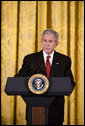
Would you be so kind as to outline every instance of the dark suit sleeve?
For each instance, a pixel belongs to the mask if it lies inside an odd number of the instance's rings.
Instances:
[[[72,85],[73,85],[73,89],[75,85],[75,84],[73,76],[71,69],[71,59],[69,57],[66,65],[66,67],[65,76],[68,77],[70,77]]]
[[[27,56],[26,58],[25,56],[23,62],[22,67],[19,71],[14,77],[28,77],[29,75],[29,65],[28,67],[29,64],[27,60]]]

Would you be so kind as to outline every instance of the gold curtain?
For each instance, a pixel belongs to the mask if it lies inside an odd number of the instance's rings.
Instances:
[[[41,41],[41,35],[44,29],[51,28],[55,30],[59,33],[59,42],[60,42],[56,50],[57,51],[66,55],[70,56],[72,61],[72,65],[71,67],[74,77],[75,83],[76,81],[76,86],[73,92],[69,97],[65,96],[65,104],[64,121],[63,125],[84,125],[84,1],[2,1],[1,4],[1,124],[4,125],[26,125],[25,114],[26,105],[20,96],[14,97],[16,96],[7,96],[5,92],[4,91],[4,87],[6,83],[7,79],[7,77],[12,77],[18,72],[22,65],[24,56],[31,53],[42,50]]]

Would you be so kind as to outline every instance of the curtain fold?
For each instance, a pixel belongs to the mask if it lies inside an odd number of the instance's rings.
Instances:
[[[14,96],[9,96],[9,97],[5,94],[4,89],[5,83],[6,85],[7,77],[11,77],[14,76],[14,75],[16,71],[16,50],[17,36],[16,38],[17,34],[17,2],[5,2],[5,1],[1,3],[1,113],[2,113],[1,115],[2,125],[11,125],[13,124],[14,114]]]
[[[55,30],[59,33],[59,44],[56,48],[55,50],[71,57],[72,64],[71,68],[73,73],[74,79],[76,83],[76,86],[73,92],[69,97],[65,96],[65,104],[64,121],[63,125],[84,125],[84,1],[2,1],[1,4],[1,124],[4,125],[26,125],[25,114],[26,105],[25,104],[23,100],[20,96],[14,97],[16,96],[7,96],[5,92],[4,91],[4,87],[6,83],[7,79],[7,77],[12,77],[18,72],[22,65],[24,56],[28,54],[36,52],[41,50],[42,49],[41,42],[41,36],[43,31],[48,28],[51,28]]]

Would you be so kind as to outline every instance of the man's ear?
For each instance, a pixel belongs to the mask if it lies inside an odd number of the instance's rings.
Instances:
[[[59,42],[56,42],[56,46],[58,46]]]

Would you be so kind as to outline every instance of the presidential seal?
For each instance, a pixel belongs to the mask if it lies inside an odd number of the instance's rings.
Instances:
[[[42,94],[46,92],[49,86],[49,82],[47,77],[41,74],[35,74],[29,78],[28,85],[30,91],[35,94]]]

